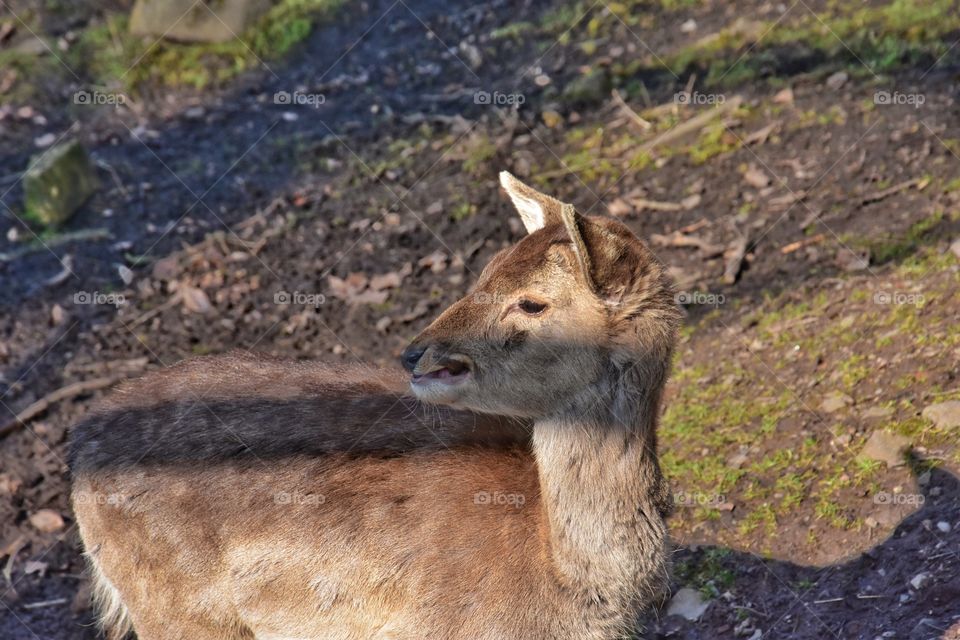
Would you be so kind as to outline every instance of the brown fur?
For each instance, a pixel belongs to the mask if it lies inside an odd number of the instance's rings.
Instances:
[[[614,221],[576,216],[570,208],[504,175],[503,180],[531,235],[491,260],[471,294],[448,309],[415,340],[417,375],[466,362],[470,372],[457,384],[415,381],[411,398],[390,374],[234,356],[199,359],[133,382],[73,432],[74,507],[111,637],[121,637],[131,625],[142,640],[237,638],[413,639],[619,638],[634,628],[638,616],[667,586],[666,516],[669,496],[656,460],[656,421],[679,318],[662,266],[626,228]],[[534,298],[547,307],[540,313],[525,313],[519,301]]]

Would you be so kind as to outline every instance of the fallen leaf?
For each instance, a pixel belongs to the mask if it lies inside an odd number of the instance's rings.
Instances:
[[[766,187],[770,184],[770,178],[765,172],[751,165],[743,175],[745,181],[750,185],[758,189]]]
[[[389,272],[384,274],[372,277],[369,282],[369,288],[374,291],[380,291],[386,289],[399,287],[402,281],[400,274],[396,272]]]
[[[29,516],[30,524],[39,531],[45,533],[51,533],[60,530],[64,527],[64,521],[61,515],[57,511],[50,509],[42,509]]]
[[[184,307],[190,312],[204,314],[210,312],[213,308],[207,295],[203,290],[186,284],[181,284],[180,291]]]

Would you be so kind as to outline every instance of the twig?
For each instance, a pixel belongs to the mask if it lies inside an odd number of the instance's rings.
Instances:
[[[919,178],[914,178],[882,190],[864,196],[861,200],[861,206],[877,202],[906,189],[915,186],[922,189],[919,185],[924,181]]]
[[[661,134],[641,147],[642,151],[651,151],[657,147],[668,143],[701,129],[712,121],[725,115],[739,107],[742,102],[742,97],[737,96],[684,122]]]
[[[725,284],[731,285],[735,283],[741,270],[749,245],[749,238],[745,235],[740,237],[732,242],[726,256],[725,268],[722,280]]]
[[[705,258],[715,257],[724,254],[724,247],[712,244],[700,238],[693,236],[685,235],[675,231],[674,233],[666,236],[659,234],[651,234],[650,238],[653,243],[660,246],[671,247],[686,247],[699,249]]]
[[[41,242],[34,242],[9,252],[0,253],[0,263],[5,262],[10,262],[30,253],[55,247],[64,244],[76,241],[85,241],[107,239],[112,239],[113,235],[108,229],[102,228],[94,228],[65,233],[54,236]]]
[[[823,604],[840,602],[844,601],[845,598],[840,597],[840,598],[825,599],[821,600],[817,600],[813,601],[813,604]]]
[[[142,314],[126,326],[128,330],[132,329],[146,322],[167,309],[172,307],[181,302],[182,298],[182,293],[178,290],[164,303]]]
[[[111,376],[73,383],[49,393],[19,413],[0,427],[0,439],[5,437],[25,426],[31,419],[47,410],[52,404],[92,391],[109,387],[121,380],[124,376]]]
[[[641,198],[636,198],[629,201],[638,211],[649,209],[659,211],[677,211],[684,210],[686,207],[679,203],[649,200]]]
[[[617,89],[613,89],[612,96],[614,101],[623,113],[631,120],[636,123],[639,127],[645,131],[651,130],[653,124],[643,118],[627,104]]]
[[[780,253],[784,255],[792,253],[804,247],[819,243],[825,241],[825,235],[821,233],[811,237],[798,241],[792,242],[780,248]]]
[[[21,606],[25,609],[35,609],[65,604],[68,602],[68,598],[59,598],[31,603],[24,604]]]

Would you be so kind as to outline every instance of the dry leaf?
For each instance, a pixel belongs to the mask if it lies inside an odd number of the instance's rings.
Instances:
[[[190,312],[204,314],[212,310],[212,306],[208,297],[204,291],[198,288],[181,283],[180,290],[184,307]]]
[[[402,281],[400,274],[396,272],[389,272],[384,274],[375,276],[370,279],[369,288],[375,291],[380,291],[386,289],[399,287]]]
[[[623,217],[629,215],[633,212],[633,208],[627,201],[622,198],[616,198],[608,207],[610,214],[616,217]]]
[[[753,187],[760,189],[768,186],[771,180],[765,172],[751,165],[744,174],[744,180]]]
[[[64,521],[62,517],[58,512],[51,509],[42,509],[29,516],[30,524],[39,531],[45,533],[50,533],[61,530],[64,526]]]

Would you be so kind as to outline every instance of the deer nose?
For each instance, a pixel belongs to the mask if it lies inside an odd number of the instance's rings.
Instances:
[[[401,361],[405,369],[411,372],[414,371],[418,363],[427,349],[415,344],[410,344],[404,351],[401,356]]]

